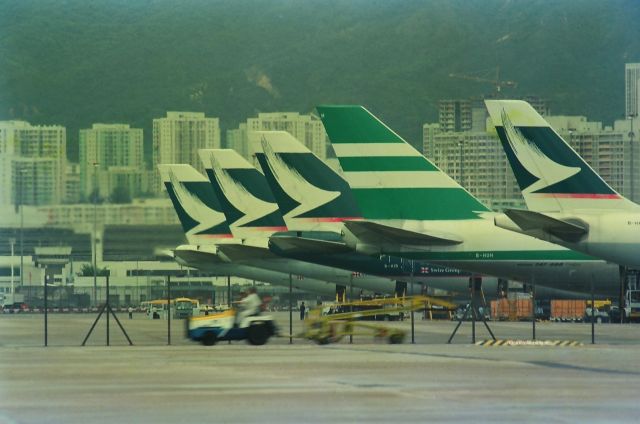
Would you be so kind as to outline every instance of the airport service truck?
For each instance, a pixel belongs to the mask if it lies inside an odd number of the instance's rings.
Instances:
[[[11,309],[18,308],[24,304],[24,294],[15,293],[13,294],[7,293],[5,294],[0,294],[0,301],[3,309]]]
[[[629,322],[635,322],[640,321],[640,270],[630,269],[627,270],[626,279],[627,289],[625,294],[624,317],[624,321]]]
[[[640,290],[635,289],[631,290],[631,289],[626,291],[625,300],[625,306],[624,310],[625,314],[625,321],[640,321]]]

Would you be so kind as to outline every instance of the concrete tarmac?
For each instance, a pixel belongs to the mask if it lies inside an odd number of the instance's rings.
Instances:
[[[0,316],[0,423],[213,422],[497,422],[637,422],[640,411],[637,394],[640,389],[640,365],[638,361],[640,325],[597,325],[599,344],[574,347],[524,346],[502,347],[482,347],[469,344],[470,323],[465,323],[453,345],[444,344],[456,323],[416,321],[416,344],[390,345],[365,337],[321,347],[304,340],[275,339],[260,348],[240,342],[206,347],[184,340],[179,320],[173,325],[172,346],[166,346],[166,321],[135,319],[122,321],[136,345],[127,346],[115,323],[111,321],[111,347],[106,347],[102,322],[90,340],[93,346],[79,347],[95,315],[59,315],[51,318],[50,348],[42,348],[42,315]],[[538,338],[590,341],[589,324],[538,323]],[[530,338],[530,323],[491,323],[497,337]],[[288,331],[288,313],[276,313],[279,324]],[[409,329],[409,322],[391,324]],[[479,339],[487,334],[478,328]]]

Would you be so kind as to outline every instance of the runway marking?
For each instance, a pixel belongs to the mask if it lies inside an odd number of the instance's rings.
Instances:
[[[491,340],[476,341],[475,345],[487,347],[500,346],[539,346],[574,347],[583,346],[583,343],[577,341],[563,340],[513,340],[507,339]]]

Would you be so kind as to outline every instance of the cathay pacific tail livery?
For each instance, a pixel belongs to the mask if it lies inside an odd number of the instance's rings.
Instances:
[[[203,149],[198,152],[225,214],[231,230],[238,241],[237,245],[227,245],[218,247],[223,253],[239,263],[251,258],[254,265],[280,272],[292,272],[298,275],[330,281],[344,287],[351,285],[373,292],[391,294],[396,293],[399,287],[394,280],[380,276],[358,273],[340,268],[318,264],[312,264],[298,260],[279,256],[268,249],[269,237],[275,233],[288,230],[264,175],[236,152],[229,149]],[[254,260],[257,255],[259,260]]]
[[[617,293],[619,276],[617,267],[587,255],[563,248],[557,245],[498,228],[494,224],[495,214],[362,106],[321,106],[317,108],[335,152],[356,198],[365,221],[345,222],[345,242],[357,250],[372,254],[383,253],[425,260],[469,271],[572,291],[589,292],[592,279],[598,293]]]
[[[636,268],[640,267],[640,206],[623,197],[607,184],[550,126],[527,102],[516,100],[487,100],[486,104],[492,120],[529,210],[512,209],[505,211],[505,216],[497,216],[495,222],[498,226],[548,241],[618,264]]]
[[[266,282],[274,285],[289,286],[290,280],[296,289],[331,296],[336,295],[336,284],[310,278],[299,278],[295,272],[279,272],[259,267],[262,262],[260,258],[235,263],[227,257],[220,247],[235,245],[241,242],[232,237],[224,215],[209,180],[188,164],[162,164],[158,166],[166,189],[185,232],[189,245],[179,245],[174,251],[174,257],[180,264],[220,275],[230,275],[248,279]],[[293,273],[295,278],[290,278]]]
[[[362,220],[360,211],[351,189],[344,179],[289,133],[276,131],[259,133],[263,152],[255,154],[290,229],[296,229],[295,235],[273,235],[270,240],[270,248],[282,255],[303,260],[352,270],[364,273],[385,276],[401,281],[421,283],[430,287],[466,294],[471,274],[448,266],[436,265],[424,261],[386,255],[372,256],[352,251],[340,241],[339,235],[344,222]],[[489,297],[495,297],[507,290],[507,280],[484,275],[483,280],[484,294]],[[541,297],[564,298],[579,297],[575,293],[538,286],[537,294]],[[508,289],[517,289],[520,284],[512,281],[508,283]],[[318,192],[339,194],[323,195],[317,196]],[[333,239],[326,236],[334,233]]]

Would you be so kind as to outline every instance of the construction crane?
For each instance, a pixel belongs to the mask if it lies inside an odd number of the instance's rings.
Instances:
[[[503,87],[510,87],[514,88],[517,87],[517,82],[508,80],[500,80],[500,67],[496,67],[495,72],[495,78],[486,78],[477,76],[462,74],[454,73],[450,73],[449,77],[453,78],[457,78],[480,82],[490,83],[494,86],[495,90],[494,96],[499,98]]]

